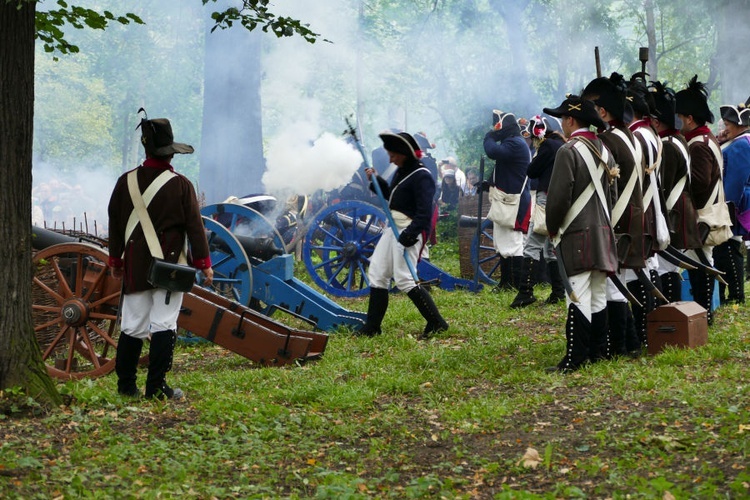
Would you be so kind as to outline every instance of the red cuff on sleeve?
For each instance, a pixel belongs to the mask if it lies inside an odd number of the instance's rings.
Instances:
[[[210,256],[208,256],[208,257],[200,259],[193,259],[193,267],[194,267],[201,270],[206,269],[212,267]]]
[[[123,267],[123,259],[111,256],[109,258],[108,266],[112,268],[119,268]]]

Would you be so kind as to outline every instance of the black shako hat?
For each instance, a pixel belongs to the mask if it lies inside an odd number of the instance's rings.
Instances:
[[[186,144],[174,142],[173,132],[169,120],[165,118],[161,118],[153,119],[143,118],[137,128],[141,127],[141,141],[147,153],[153,156],[162,157],[170,156],[177,153],[182,154],[192,154],[195,149],[191,146]],[[143,111],[142,107],[138,112]]]
[[[676,93],[676,113],[686,116],[690,115],[697,121],[701,121],[709,123],[713,123],[714,117],[707,104],[708,92],[704,84],[697,80],[697,75],[695,75],[688,84],[687,88]]]
[[[674,90],[657,81],[652,81],[649,86],[649,93],[652,97],[654,104],[652,111],[652,116],[662,122],[670,128],[673,129],[677,128],[675,110],[676,104]]]
[[[722,119],[742,127],[746,127],[750,126],[750,102],[750,97],[745,103],[741,103],[737,105],[724,105],[720,106],[720,114]]]
[[[382,140],[384,149],[391,152],[402,154],[410,158],[417,160],[422,156],[422,152],[413,136],[406,132],[395,133],[389,132],[384,132],[378,135]]]
[[[607,128],[605,124],[599,116],[597,112],[594,104],[591,100],[585,99],[579,96],[568,94],[562,104],[556,108],[543,108],[544,113],[554,117],[559,118],[566,116],[571,116],[586,125],[592,125],[599,129]]]
[[[608,77],[600,77],[593,80],[583,89],[582,96],[585,99],[592,100],[596,105],[603,108],[616,119],[621,121],[624,120],[627,84],[621,74],[614,72]]]

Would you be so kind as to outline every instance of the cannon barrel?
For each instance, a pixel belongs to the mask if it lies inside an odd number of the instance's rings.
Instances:
[[[66,235],[55,231],[53,231],[36,226],[32,226],[32,247],[36,250],[42,250],[56,244],[67,243],[76,243],[81,242],[83,238]]]
[[[476,216],[460,215],[458,223],[459,227],[464,228],[477,228],[477,222],[478,218]],[[482,218],[482,223],[484,220]]]
[[[357,219],[356,224],[357,229],[360,231],[367,229],[368,234],[374,236],[382,233],[382,229],[380,226],[372,225],[372,224],[360,219]],[[343,226],[350,230],[354,224],[352,216],[337,212],[335,215]]]
[[[244,236],[235,234],[234,236],[238,240],[249,257],[259,259],[263,261],[267,261],[276,256],[285,254],[285,250],[276,245],[273,238],[264,236],[262,237],[256,237]]]

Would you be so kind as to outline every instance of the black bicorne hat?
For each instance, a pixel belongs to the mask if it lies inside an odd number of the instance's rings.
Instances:
[[[625,113],[625,95],[627,86],[623,76],[616,72],[607,77],[600,77],[593,80],[585,87],[582,93],[582,98],[591,100],[597,105],[605,109],[616,119],[623,120]]]
[[[724,121],[728,121],[742,127],[746,127],[750,126],[750,97],[745,103],[741,103],[737,105],[726,105],[720,106],[720,113],[721,117]]]
[[[136,128],[141,127],[141,141],[147,153],[153,156],[162,157],[167,157],[177,153],[182,154],[190,154],[194,152],[194,148],[186,144],[174,142],[174,139],[171,124],[167,118],[148,119],[144,109],[140,108],[138,112],[143,112],[145,117],[140,122]]]
[[[413,136],[405,132],[396,133],[388,132],[384,132],[378,135],[382,140],[384,149],[393,152],[398,153],[417,160],[422,156],[422,152]]]
[[[607,128],[605,124],[600,118],[592,101],[575,95],[568,94],[562,104],[556,108],[543,108],[544,113],[558,118],[566,116],[571,116],[586,125],[592,125],[599,129]]]
[[[709,123],[713,123],[714,117],[707,104],[708,92],[704,84],[697,80],[697,74],[690,81],[686,89],[677,92],[676,97],[676,113],[687,116],[693,116],[696,121],[701,121]]]
[[[654,105],[652,112],[652,116],[665,124],[672,129],[676,128],[676,118],[675,113],[676,103],[674,91],[670,88],[658,81],[651,81],[649,88],[649,93],[653,99]]]
[[[633,110],[641,116],[651,116],[655,104],[646,84],[646,73],[640,72],[632,75],[627,89],[626,99],[630,104]]]

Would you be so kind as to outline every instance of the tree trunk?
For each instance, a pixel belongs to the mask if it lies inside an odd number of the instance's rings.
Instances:
[[[210,33],[213,21],[208,19],[205,48],[203,121],[200,156],[199,188],[208,204],[220,202],[232,195],[240,197],[263,191],[261,178],[265,170],[262,144],[261,81],[261,30],[249,32],[240,25],[226,30],[218,29]],[[290,115],[290,122],[296,118]]]
[[[35,1],[14,2],[0,2],[0,76],[0,142],[0,164],[3,170],[0,180],[0,259],[3,264],[0,278],[0,388],[21,387],[31,397],[44,406],[61,403],[61,398],[46,370],[34,332],[31,310],[31,209],[35,26]]]
[[[649,79],[653,81],[658,80],[656,52],[657,44],[657,37],[655,23],[653,0],[645,0],[644,4],[644,8],[646,16],[646,30],[648,45],[648,54],[649,58],[646,67],[646,71],[649,75]]]

